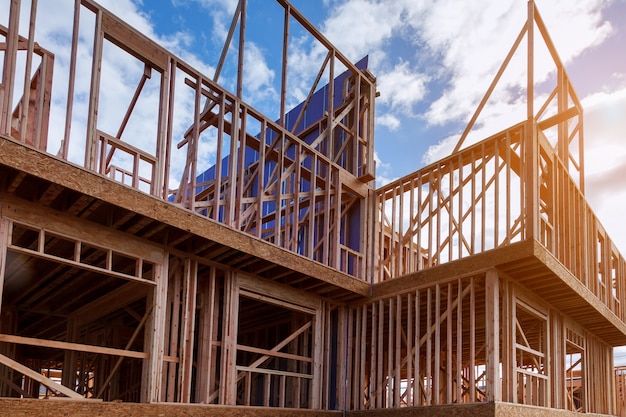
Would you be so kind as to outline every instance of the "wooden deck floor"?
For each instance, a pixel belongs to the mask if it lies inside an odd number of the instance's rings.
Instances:
[[[375,285],[373,291],[373,298],[383,298],[398,292],[463,275],[468,275],[492,268],[496,268],[501,273],[522,285],[542,299],[591,330],[612,346],[621,346],[626,344],[626,324],[621,321],[605,306],[569,271],[542,245],[533,240],[520,242],[434,267]]]

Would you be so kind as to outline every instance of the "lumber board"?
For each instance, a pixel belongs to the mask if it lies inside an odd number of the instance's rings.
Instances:
[[[8,245],[10,233],[10,224],[8,220],[2,217],[2,209],[0,205],[0,316],[2,313],[2,307],[3,293],[5,281],[6,259],[6,250]]]
[[[2,354],[0,354],[0,363],[11,368],[32,379],[45,385],[50,388],[63,394],[71,398],[81,400],[85,400],[85,398],[80,394],[64,386],[25,366]]]
[[[18,417],[41,416],[55,416],[70,415],[74,417],[120,417],[135,416],[156,417],[160,416],[177,417],[187,417],[192,416],[205,417],[343,417],[343,411],[305,410],[284,409],[261,407],[222,406],[218,405],[194,404],[158,403],[151,404],[143,403],[104,402],[69,400],[47,400],[0,398],[0,409],[12,416]]]
[[[82,344],[48,340],[26,337],[4,334],[0,334],[0,342],[22,344],[26,345],[51,348],[72,350],[77,351],[111,355],[143,359],[149,358],[150,355],[147,353],[135,351],[104,347],[99,346]]]

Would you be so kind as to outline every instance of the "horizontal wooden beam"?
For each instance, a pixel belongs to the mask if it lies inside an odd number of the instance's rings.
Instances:
[[[149,353],[112,348],[98,346],[49,340],[26,337],[4,334],[0,334],[0,342],[49,348],[53,348],[92,353],[118,356],[141,359],[146,359],[150,357]]]
[[[581,116],[581,110],[576,107],[570,107],[570,108],[553,116],[547,118],[538,122],[537,124],[540,129],[543,130],[547,129],[559,123],[564,122],[572,118],[577,116]]]

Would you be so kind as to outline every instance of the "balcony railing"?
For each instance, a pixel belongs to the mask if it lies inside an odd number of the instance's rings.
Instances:
[[[377,255],[380,260],[376,275],[377,281],[383,281],[454,260],[463,258],[526,239],[526,212],[522,187],[525,165],[521,160],[526,153],[525,144],[526,124],[522,123],[377,190],[377,202],[378,212]]]
[[[535,239],[554,255],[565,267],[620,319],[625,317],[623,284],[626,277],[626,263],[592,211],[575,181],[568,172],[564,164],[535,121],[531,120],[517,125],[377,190],[378,221],[376,226],[378,267],[375,273],[376,281],[380,282],[521,241]]]

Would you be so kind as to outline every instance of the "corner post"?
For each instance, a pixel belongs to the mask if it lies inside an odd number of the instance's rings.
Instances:
[[[486,272],[485,283],[486,333],[486,367],[487,379],[486,398],[488,402],[501,401],[500,348],[500,333],[499,282],[498,272],[494,269],[491,269]]]

